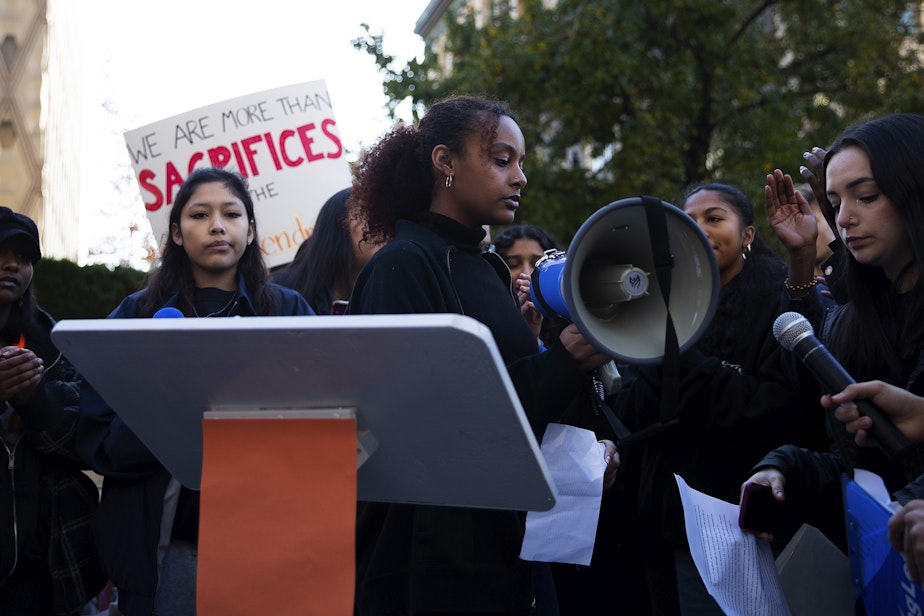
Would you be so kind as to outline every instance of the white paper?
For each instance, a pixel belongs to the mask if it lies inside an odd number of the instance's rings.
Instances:
[[[605,467],[604,458],[605,448],[592,431],[561,424],[548,424],[540,449],[558,493],[555,506],[551,509],[543,512],[531,511],[527,513],[526,528],[520,558],[526,560],[590,565],[599,517]]]
[[[894,502],[883,480],[879,475],[867,470],[858,468],[854,470],[854,481],[858,486],[862,488],[880,504],[890,511],[897,512],[900,508],[897,502]]]
[[[744,532],[738,525],[739,507],[690,488],[679,475],[675,475],[683,507],[689,546],[695,565],[709,592],[726,614],[746,616],[791,616],[780,582],[770,544]]]

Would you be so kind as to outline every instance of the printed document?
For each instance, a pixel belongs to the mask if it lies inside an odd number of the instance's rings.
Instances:
[[[690,488],[679,475],[675,475],[684,511],[685,525],[692,557],[706,588],[726,614],[746,616],[791,616],[779,578],[770,544],[757,539],[755,535],[743,531],[738,525],[739,507]]]

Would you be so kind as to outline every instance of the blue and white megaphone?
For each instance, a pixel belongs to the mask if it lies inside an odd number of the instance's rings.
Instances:
[[[695,344],[712,319],[718,302],[720,284],[717,264],[711,245],[694,221],[677,207],[653,197],[642,196],[619,200],[604,206],[585,221],[575,235],[567,252],[549,251],[536,264],[531,283],[531,299],[543,315],[554,320],[574,322],[587,340],[602,352],[630,363],[659,363],[664,359],[667,348],[673,345],[675,355]]]

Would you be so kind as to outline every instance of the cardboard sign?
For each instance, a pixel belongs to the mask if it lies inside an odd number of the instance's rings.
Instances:
[[[247,178],[254,203],[261,248],[269,268],[290,262],[300,244],[310,236],[319,208],[334,193],[351,184],[350,172],[325,81],[318,80],[247,95],[190,111],[125,133],[127,149],[155,237],[160,246],[167,237],[169,212],[179,187],[195,167],[213,166],[238,171]]]

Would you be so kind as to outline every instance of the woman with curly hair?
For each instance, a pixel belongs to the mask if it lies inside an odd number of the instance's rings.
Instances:
[[[368,263],[356,281],[349,308],[352,314],[413,313],[462,313],[480,321],[490,329],[535,433],[539,436],[586,384],[586,372],[608,360],[589,345],[572,325],[548,351],[540,354],[535,338],[521,314],[507,266],[495,252],[482,252],[483,225],[506,225],[512,223],[527,181],[524,171],[525,143],[519,126],[504,103],[462,95],[434,104],[416,126],[395,126],[360,160],[351,196],[366,224],[366,239],[386,244]],[[508,511],[361,502],[357,526],[357,579],[356,606],[358,614],[529,614],[535,597],[540,613],[557,613],[553,594],[549,599],[537,598],[546,585],[532,586],[530,564],[518,559],[523,533],[523,515]],[[614,445],[607,444],[611,473],[619,466]]]

